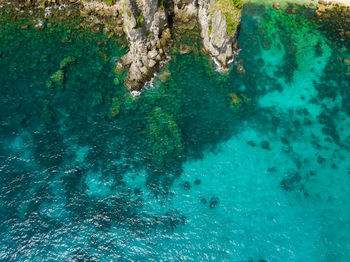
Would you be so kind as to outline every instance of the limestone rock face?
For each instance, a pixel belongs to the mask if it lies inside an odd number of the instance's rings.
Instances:
[[[217,0],[199,0],[198,3],[199,4],[198,11],[198,20],[202,28],[201,35],[203,39],[203,46],[206,51],[218,61],[223,68],[227,67],[228,61],[233,58],[234,51],[238,49],[237,38],[237,28],[239,25],[241,17],[241,10],[237,8],[238,9],[232,9],[228,14],[232,20],[233,18],[236,23],[235,29],[231,35],[228,31],[228,27],[227,18],[224,14],[224,11],[217,6]],[[227,11],[229,8],[227,6]]]
[[[241,9],[233,5],[236,0],[123,0],[123,14],[124,30],[127,36],[130,46],[130,51],[121,60],[118,65],[120,67],[130,66],[126,81],[126,83],[131,90],[140,90],[146,81],[150,80],[155,72],[159,69],[160,63],[166,59],[166,50],[171,38],[170,28],[179,24],[186,28],[193,28],[198,21],[201,27],[201,35],[203,39],[203,47],[210,55],[216,59],[223,68],[227,67],[228,63],[233,57],[234,51],[238,49],[237,40],[237,29],[239,25],[241,16]],[[228,27],[234,32],[229,32]],[[231,24],[226,20],[229,18]],[[224,4],[229,3],[229,6]]]
[[[123,0],[117,1],[113,6],[108,6],[97,0],[80,0],[89,13],[111,14],[113,18],[122,21],[117,25],[122,27],[129,43],[129,52],[121,58],[117,65],[117,68],[129,68],[125,82],[128,88],[132,91],[139,91],[144,85],[148,81],[152,79],[154,73],[158,71],[162,64],[169,59],[167,53],[171,40],[171,27],[180,26],[184,28],[192,29],[199,23],[203,40],[203,48],[210,55],[216,59],[221,67],[225,68],[234,55],[234,51],[238,50],[237,39],[237,29],[239,25],[241,17],[241,7],[238,6],[241,0]]]
[[[166,37],[166,29],[169,28],[168,19],[164,9],[159,7],[158,0],[123,0],[123,11],[124,29],[130,45],[130,51],[123,57],[118,65],[120,67],[130,66],[126,81],[129,88],[133,90],[138,90],[142,88],[143,84],[151,78],[155,70],[157,70],[160,59],[156,62],[155,59],[160,53],[164,54],[163,48],[166,48],[170,35]]]
[[[187,27],[192,28],[195,24],[197,22],[198,12],[198,1],[196,0],[174,0],[174,16],[175,22],[180,23],[181,23],[182,26],[186,28]]]

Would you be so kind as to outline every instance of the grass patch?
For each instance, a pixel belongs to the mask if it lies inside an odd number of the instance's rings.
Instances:
[[[226,18],[227,30],[228,35],[233,36],[235,35],[237,28],[238,23],[239,24],[240,20],[242,7],[244,3],[243,2],[242,0],[217,0],[216,4],[215,2],[215,7],[211,10],[210,11],[210,15],[212,15],[215,11],[220,10],[221,12],[225,17]],[[209,28],[210,34],[211,32],[211,20],[210,23]]]
[[[103,0],[101,1],[108,5],[112,5],[116,3],[118,1],[116,0]]]
[[[144,19],[144,18],[142,11],[136,19],[136,25],[135,29],[140,29],[142,27]]]

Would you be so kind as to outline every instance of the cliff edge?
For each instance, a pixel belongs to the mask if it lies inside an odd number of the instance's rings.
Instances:
[[[238,50],[237,37],[238,28],[240,23],[243,4],[242,0],[27,0],[26,5],[35,5],[43,9],[53,5],[69,4],[79,8],[81,15],[87,17],[94,16],[103,21],[119,34],[125,34],[129,45],[129,52],[119,60],[116,66],[116,71],[128,68],[128,73],[124,82],[130,91],[136,94],[140,91],[146,82],[150,81],[163,64],[170,59],[168,53],[172,40],[172,28],[179,26],[185,28],[191,28],[199,24],[201,32],[203,50],[214,58],[222,68],[226,68],[229,61],[233,59],[234,53]]]
[[[172,37],[171,33],[174,26],[190,27],[190,24],[199,23],[201,30],[202,44],[204,51],[213,57],[222,68],[226,68],[230,60],[233,60],[234,52],[238,50],[237,37],[237,33],[240,22],[242,9],[243,4],[241,0],[121,0],[116,2],[109,6],[103,3],[95,2],[86,2],[86,0],[79,0],[85,8],[91,9],[95,6],[97,10],[106,9],[106,13],[114,9],[115,19],[121,19],[122,27],[129,43],[130,50],[125,56],[121,58],[117,65],[117,69],[129,68],[125,82],[128,88],[132,91],[140,91],[146,82],[150,80],[163,64],[170,59],[167,54],[171,43]]]

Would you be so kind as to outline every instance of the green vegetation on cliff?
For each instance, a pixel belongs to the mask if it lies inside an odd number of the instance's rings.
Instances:
[[[238,25],[240,21],[240,17],[243,4],[243,0],[217,0],[215,4],[215,7],[211,10],[210,11],[211,15],[216,11],[221,11],[221,13],[225,16],[226,20],[227,28],[227,34],[231,36],[234,36],[237,30],[237,25]],[[211,32],[211,25],[209,25],[209,29]]]
[[[116,3],[118,1],[116,0],[101,0],[108,5],[112,5]]]

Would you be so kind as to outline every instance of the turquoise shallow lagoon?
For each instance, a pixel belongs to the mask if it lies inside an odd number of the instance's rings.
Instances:
[[[227,73],[219,73],[210,59],[198,51],[199,42],[185,36],[178,41],[193,42],[193,52],[185,55],[178,54],[175,40],[171,61],[137,99],[132,98],[123,87],[124,72],[114,73],[114,65],[125,52],[117,38],[99,33],[95,34],[78,28],[81,21],[71,21],[64,25],[46,21],[44,30],[35,30],[29,18],[15,17],[2,6],[0,23],[0,261],[350,261],[350,68],[343,59],[350,59],[349,42],[335,40],[331,32],[314,22],[311,10],[300,8],[295,15],[252,4],[245,6],[239,38],[241,52]],[[61,60],[68,57],[75,57],[59,74]],[[245,74],[236,73],[239,62],[244,66]]]

